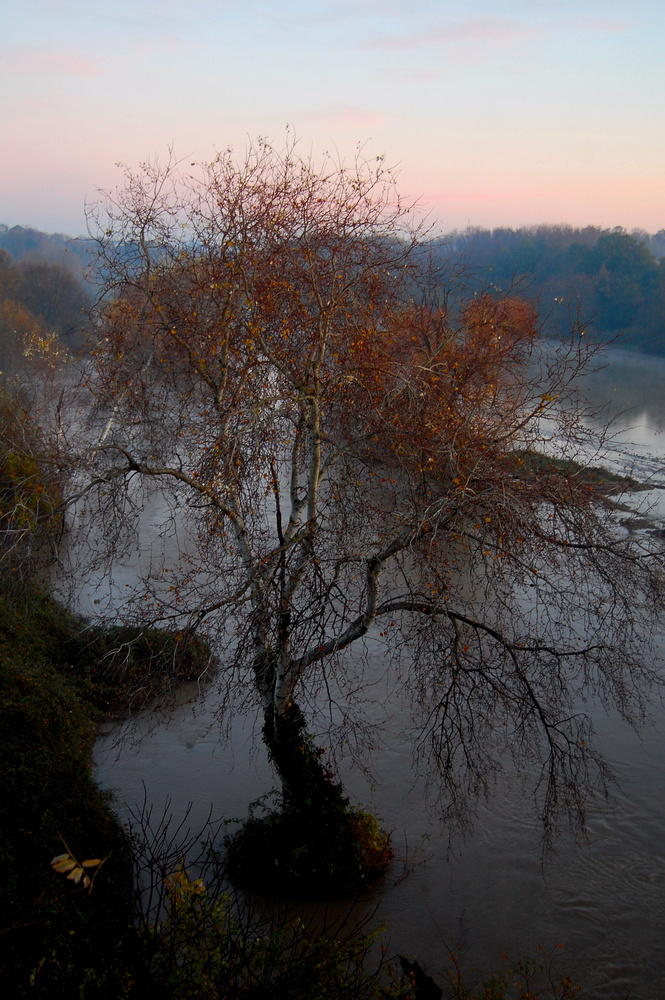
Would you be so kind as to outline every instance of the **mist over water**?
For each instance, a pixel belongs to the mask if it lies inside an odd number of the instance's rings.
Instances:
[[[414,768],[413,749],[416,730],[398,677],[386,669],[385,649],[378,633],[366,641],[364,663],[369,698],[365,707],[372,726],[368,747],[338,755],[338,772],[352,800],[374,810],[393,833],[396,861],[384,881],[356,906],[363,912],[378,906],[375,920],[389,922],[390,950],[414,955],[434,978],[447,966],[447,947],[462,945],[467,970],[472,964],[484,973],[504,967],[503,952],[512,960],[565,946],[560,969],[583,979],[586,994],[617,1000],[629,994],[647,1000],[662,998],[665,988],[665,778],[665,713],[659,702],[654,702],[650,721],[638,735],[616,715],[590,705],[598,745],[619,779],[610,799],[589,802],[586,844],[579,845],[565,832],[554,845],[554,852],[543,858],[537,810],[520,777],[509,771],[499,776],[491,800],[480,803],[472,832],[451,838],[438,820],[433,790]],[[97,742],[96,774],[103,787],[114,789],[120,816],[147,797],[158,813],[168,797],[177,816],[192,802],[191,825],[204,821],[209,812],[229,818],[244,818],[250,803],[275,785],[254,718],[234,717],[228,741],[219,741],[214,685],[202,698],[194,688],[166,722],[144,712],[133,725],[132,738],[123,740],[115,726]],[[665,361],[616,351],[588,384],[592,404],[609,404],[615,421],[605,449],[613,468],[665,484]],[[629,514],[617,514],[627,530],[655,531],[665,522],[664,489],[636,495],[647,527],[634,527]]]

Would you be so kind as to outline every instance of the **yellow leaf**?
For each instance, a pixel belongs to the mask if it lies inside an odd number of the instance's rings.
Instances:
[[[77,866],[70,873],[67,878],[77,884],[81,879],[84,874],[83,869]]]
[[[83,867],[92,867],[102,864],[101,859],[95,858],[96,859],[86,860],[81,863]]]
[[[52,865],[55,871],[62,873],[69,871],[77,866],[76,861],[70,857],[64,860]]]
[[[63,860],[70,858],[69,853],[65,853],[54,857],[50,863],[52,865]]]

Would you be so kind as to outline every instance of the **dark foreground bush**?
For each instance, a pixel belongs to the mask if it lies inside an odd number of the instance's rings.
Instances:
[[[370,884],[384,874],[393,857],[389,836],[381,829],[376,817],[369,813],[351,808],[346,800],[343,808],[321,812],[314,809],[276,808],[257,816],[256,810],[237,832],[226,839],[227,861],[231,875],[242,884],[253,886],[265,892],[283,893],[324,898],[331,895],[353,893]]]
[[[91,709],[38,649],[12,648],[5,635],[0,643],[0,692],[3,708],[0,726],[0,863],[3,875],[0,886],[0,980],[12,996],[49,997],[69,996],[75,988],[81,997],[116,996],[124,975],[125,961],[119,945],[131,920],[131,866],[126,841],[104,798],[92,781],[89,761],[95,731]],[[51,859],[69,849],[81,860],[98,859],[106,861],[92,891],[50,868]]]
[[[384,961],[381,950],[373,948],[380,930],[370,931],[344,918],[328,923],[277,909],[255,910],[247,899],[230,898],[229,894],[209,892],[202,879],[193,879],[182,866],[167,879],[165,904],[162,915],[150,932],[155,951],[151,968],[151,989],[163,1000],[300,1000],[404,1000],[411,994],[407,984]]]
[[[91,754],[99,713],[139,703],[208,665],[208,651],[204,644],[158,630],[93,627],[35,588],[18,597],[0,596],[0,696],[3,705],[0,720],[0,857],[0,981],[13,989],[14,996],[67,996],[72,989],[77,997],[120,996],[130,980],[137,944],[133,928],[132,860],[129,842],[112,814],[107,797],[98,790],[91,776]],[[67,878],[73,873],[53,871],[50,860],[68,851],[79,860],[103,860],[91,887]]]

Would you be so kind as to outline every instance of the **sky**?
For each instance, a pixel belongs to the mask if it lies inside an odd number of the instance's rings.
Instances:
[[[143,160],[166,159],[170,147],[180,159],[206,160],[231,145],[241,159],[248,141],[263,136],[282,146],[288,126],[299,138],[302,155],[318,158],[326,151],[350,161],[359,145],[367,157],[381,155],[399,172],[399,191],[409,199],[419,199],[438,229],[562,223],[658,231],[665,224],[665,0],[263,0],[13,0],[0,0],[0,222],[77,235],[85,232],[85,205],[122,182],[122,163],[135,167]]]

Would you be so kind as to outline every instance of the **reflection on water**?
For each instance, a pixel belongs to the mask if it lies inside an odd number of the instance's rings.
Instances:
[[[446,945],[463,944],[469,963],[488,971],[502,967],[501,952],[515,959],[563,944],[567,954],[561,966],[584,979],[590,995],[619,1000],[629,993],[644,1000],[659,1000],[665,994],[665,790],[665,714],[660,705],[654,706],[652,724],[638,736],[616,717],[596,712],[597,744],[614,767],[620,782],[611,801],[592,804],[588,820],[588,844],[579,846],[562,836],[553,855],[542,862],[540,835],[533,802],[516,779],[502,778],[491,801],[481,804],[475,828],[465,841],[450,839],[428,806],[425,778],[413,772],[412,723],[398,686],[385,676],[384,654],[378,636],[368,642],[368,668],[378,687],[373,720],[383,735],[371,755],[371,779],[348,759],[340,761],[340,776],[354,800],[373,808],[392,832],[398,860],[372,900],[357,904],[368,909],[379,901],[376,919],[390,922],[391,949],[416,955],[432,975],[447,966]],[[144,791],[158,809],[169,795],[177,812],[193,801],[192,825],[205,819],[211,804],[216,815],[243,817],[250,802],[268,790],[274,782],[252,719],[235,718],[228,742],[219,742],[213,692],[205,700],[180,706],[169,721],[155,726],[148,713],[139,720],[145,738],[117,743],[117,733],[110,733],[97,743],[97,774],[102,785],[115,789],[119,805],[141,803]],[[622,437],[611,442],[613,460],[633,469],[637,461],[659,475],[665,453],[661,432],[665,427],[664,360],[622,354],[594,377],[591,387],[594,403],[611,403]]]
[[[591,413],[596,415],[585,422],[592,430],[602,430],[602,444],[598,450],[583,448],[575,457],[593,466],[601,465],[620,475],[629,476],[641,483],[650,485],[652,489],[632,496],[631,502],[639,516],[637,520],[625,518],[626,526],[641,522],[643,516],[648,517],[656,529],[665,526],[665,390],[665,359],[620,351],[613,351],[596,356],[598,370],[585,377],[581,385]]]
[[[652,434],[654,438],[665,429],[665,359],[652,357],[623,351],[614,351],[598,358],[602,367],[586,382],[590,402],[595,406],[608,405],[616,430],[624,431],[633,428],[640,434]]]
[[[565,945],[567,969],[602,987],[604,998],[624,998],[629,979],[643,998],[660,998],[665,980],[665,960],[662,945],[665,935],[665,847],[662,836],[665,820],[665,768],[661,754],[665,717],[658,711],[657,722],[639,738],[617,719],[598,716],[599,743],[618,772],[620,784],[610,805],[602,801],[589,811],[588,844],[579,847],[563,836],[554,854],[542,864],[540,833],[532,800],[523,794],[519,781],[501,781],[491,801],[482,804],[472,835],[449,844],[448,835],[425,805],[425,780],[413,772],[409,716],[395,691],[389,701],[376,706],[384,722],[384,744],[371,755],[372,781],[347,761],[339,772],[352,799],[373,808],[392,832],[398,860],[373,898],[359,905],[367,909],[380,902],[376,919],[389,922],[392,947],[418,956],[432,972],[446,967],[446,945],[462,943],[470,960],[486,969],[500,967],[502,951],[513,957]],[[159,807],[170,795],[176,812],[193,801],[192,826],[204,820],[210,809],[229,818],[245,816],[249,803],[270,788],[274,781],[250,720],[236,719],[229,743],[220,744],[214,722],[214,696],[205,704],[181,706],[168,723],[153,729],[139,742],[112,749],[110,735],[97,745],[97,774],[103,785],[115,789],[120,802],[141,803],[144,792]],[[380,676],[385,668],[379,642],[369,651],[370,667]]]

